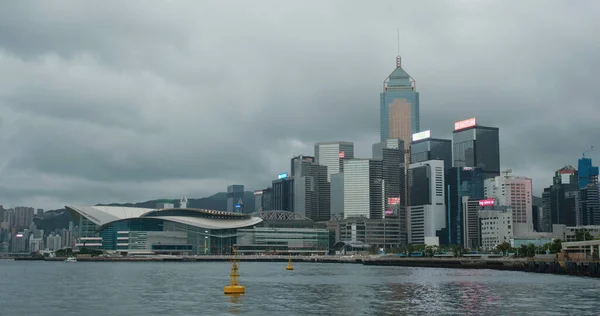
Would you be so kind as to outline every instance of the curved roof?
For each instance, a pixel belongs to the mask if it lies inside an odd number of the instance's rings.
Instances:
[[[120,221],[138,218],[148,218],[157,219],[184,224],[192,226],[210,229],[231,229],[252,226],[262,222],[261,218],[250,216],[246,214],[242,214],[210,210],[182,208],[154,209],[130,207],[110,206],[66,206],[66,209],[85,217],[95,224],[101,227]]]

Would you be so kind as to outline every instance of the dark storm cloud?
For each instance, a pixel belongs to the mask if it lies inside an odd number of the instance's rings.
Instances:
[[[596,76],[600,43],[597,39],[599,6],[597,2],[532,1],[508,4],[498,1],[414,2],[381,1],[377,3],[319,2],[190,2],[103,1],[99,2],[55,1],[17,1],[4,4],[0,13],[0,204],[54,207],[69,203],[88,203],[141,200],[182,195],[203,196],[225,189],[226,184],[245,183],[248,189],[264,188],[277,173],[288,169],[291,154],[312,154],[314,141],[354,140],[358,156],[370,156],[371,144],[379,140],[379,96],[384,78],[393,70],[396,50],[396,29],[400,27],[402,65],[416,80],[421,96],[421,127],[440,137],[450,137],[454,121],[476,116],[480,124],[501,127],[502,168],[512,168],[515,174],[532,177],[537,194],[550,182],[553,170],[572,163],[598,139],[598,93]]]

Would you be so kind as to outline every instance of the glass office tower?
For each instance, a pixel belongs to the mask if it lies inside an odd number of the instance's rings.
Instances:
[[[491,127],[477,126],[474,118],[468,120],[455,123],[455,129],[453,135],[453,151],[454,167],[477,167],[483,170],[484,179],[493,178],[500,175],[500,160],[499,137],[499,129],[495,127]],[[467,123],[463,122],[470,121]]]
[[[447,170],[452,167],[452,140],[429,138],[427,139],[419,140],[411,143],[411,163],[416,163],[431,160],[444,160],[444,169]]]
[[[384,141],[389,138],[403,139],[405,143],[405,149],[409,148],[412,135],[420,131],[419,104],[419,94],[416,90],[416,85],[415,81],[407,72],[402,69],[400,56],[396,56],[396,67],[392,73],[384,80],[383,91],[380,95],[380,141]]]
[[[464,238],[463,207],[463,203],[462,198],[467,196],[473,199],[484,199],[484,173],[481,168],[463,167],[454,167],[449,169],[446,175],[447,197],[447,223],[446,227],[448,231],[448,237],[445,241],[449,244],[462,244]]]

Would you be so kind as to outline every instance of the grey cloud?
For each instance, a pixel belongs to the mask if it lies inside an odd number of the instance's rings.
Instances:
[[[600,4],[592,2],[531,1],[510,5],[497,1],[479,1],[399,3],[395,1],[348,4],[344,1],[287,3],[278,1],[253,3],[235,2],[124,2],[21,1],[5,4],[0,12],[0,193],[0,205],[41,203],[37,207],[57,207],[67,202],[90,203],[139,200],[185,194],[200,196],[223,190],[229,183],[244,183],[250,189],[265,187],[276,174],[289,168],[290,155],[312,153],[314,141],[354,140],[358,156],[370,156],[370,145],[379,139],[379,96],[384,78],[393,70],[396,51],[396,28],[400,28],[403,67],[416,79],[421,96],[421,125],[440,137],[451,137],[453,121],[475,116],[482,124],[501,127],[503,167],[533,178],[537,195],[551,180],[552,172],[565,164],[575,164],[582,151],[598,139],[596,73],[600,43],[594,36],[600,25],[597,20]]]

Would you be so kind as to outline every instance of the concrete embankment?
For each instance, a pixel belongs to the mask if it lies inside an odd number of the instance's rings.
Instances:
[[[365,265],[394,266],[420,267],[441,268],[483,269],[523,271],[528,259],[509,259],[501,258],[497,259],[481,258],[414,258],[392,257],[372,257],[370,258],[364,258],[361,262]]]
[[[231,256],[209,256],[181,257],[160,256],[144,257],[77,257],[77,262],[225,262],[230,260]],[[332,263],[351,263],[362,264],[362,257],[321,256],[317,257],[303,256],[295,256],[291,258],[293,262],[309,262]],[[290,258],[287,256],[238,256],[238,260],[245,262],[287,262]],[[52,258],[44,258],[45,261],[63,261],[67,258],[57,257]]]

